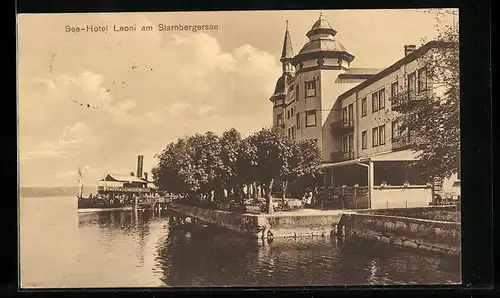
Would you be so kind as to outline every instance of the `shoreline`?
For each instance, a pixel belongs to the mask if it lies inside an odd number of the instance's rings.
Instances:
[[[451,255],[459,255],[461,251],[461,222],[438,221],[411,217],[366,214],[366,212],[358,212],[351,210],[320,210],[308,209],[304,210],[269,214],[244,214],[227,211],[206,209],[173,203],[170,209],[186,217],[190,217],[199,222],[213,224],[219,227],[234,231],[242,235],[256,239],[279,238],[293,238],[317,236],[322,237],[330,237],[334,236],[343,237],[354,236],[392,244],[399,246],[410,247],[422,251],[431,251]],[[437,210],[436,206],[431,208]]]

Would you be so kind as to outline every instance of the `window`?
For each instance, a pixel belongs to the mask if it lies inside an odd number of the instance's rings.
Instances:
[[[278,126],[280,126],[284,123],[283,122],[282,114],[277,114],[276,122]]]
[[[376,92],[372,94],[372,113],[377,112],[379,108],[378,93],[379,92]]]
[[[419,93],[427,89],[427,75],[426,68],[422,68],[418,70],[418,83],[417,90]]]
[[[295,139],[296,133],[296,129],[294,125],[292,128],[291,126],[291,138],[294,139]]]
[[[400,136],[400,127],[398,122],[397,120],[392,122],[392,139],[394,139]]]
[[[343,136],[345,137],[342,137],[342,152],[348,152],[348,140],[347,136]]]
[[[354,115],[353,114],[353,104],[350,104],[348,107],[348,119],[353,119]]]
[[[407,127],[399,120],[396,120],[392,122],[392,137],[393,139],[407,135],[408,131]]]
[[[362,150],[368,149],[367,148],[367,132],[366,130],[362,132],[361,136],[361,140]]]
[[[408,90],[409,96],[415,95],[413,94],[415,93],[416,77],[415,72],[414,72],[408,75]]]
[[[391,97],[396,97],[398,93],[398,81],[397,81],[391,84]]]
[[[306,127],[311,127],[316,126],[316,110],[310,110],[306,111]]]
[[[385,88],[384,88],[380,90],[378,95],[379,101],[379,108],[380,110],[385,108]]]
[[[367,99],[366,97],[361,100],[362,117],[366,116],[367,114]]]
[[[297,83],[296,87],[295,94],[296,101],[299,101],[300,95],[299,89],[299,85]]]
[[[314,81],[309,81],[305,82],[306,93],[306,97],[312,97],[316,96],[316,81],[312,80]]]
[[[347,121],[347,107],[344,107],[342,110],[342,119],[343,121],[341,122],[346,123]]]
[[[354,135],[352,134],[348,136],[348,152],[354,152]]]
[[[378,127],[372,129],[372,146],[374,147],[378,146]]]
[[[291,136],[291,130],[289,127],[287,130],[287,135],[289,139]]]
[[[385,143],[385,125],[380,125],[378,131],[379,129],[379,145],[384,145]]]
[[[297,129],[300,129],[300,113],[297,113],[296,116],[296,125]]]
[[[294,108],[292,107],[290,115],[290,117],[293,117],[294,112]]]

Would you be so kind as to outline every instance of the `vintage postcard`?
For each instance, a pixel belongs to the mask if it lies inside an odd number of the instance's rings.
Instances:
[[[231,287],[461,284],[460,123],[458,9],[407,9],[403,10],[332,10],[31,14],[18,14],[18,97],[20,256],[20,288],[184,287]]]

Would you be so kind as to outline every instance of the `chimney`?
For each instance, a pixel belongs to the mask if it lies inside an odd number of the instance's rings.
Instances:
[[[144,178],[147,182],[148,180],[148,173],[146,172],[144,172]]]
[[[143,155],[138,155],[137,167],[137,171],[136,175],[138,178],[142,178],[143,166]]]
[[[404,47],[404,51],[405,57],[412,53],[416,49],[416,45],[405,45]]]

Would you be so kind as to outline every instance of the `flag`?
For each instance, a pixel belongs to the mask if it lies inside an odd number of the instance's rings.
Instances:
[[[82,175],[82,174],[80,166],[78,168],[78,176],[81,177]]]

